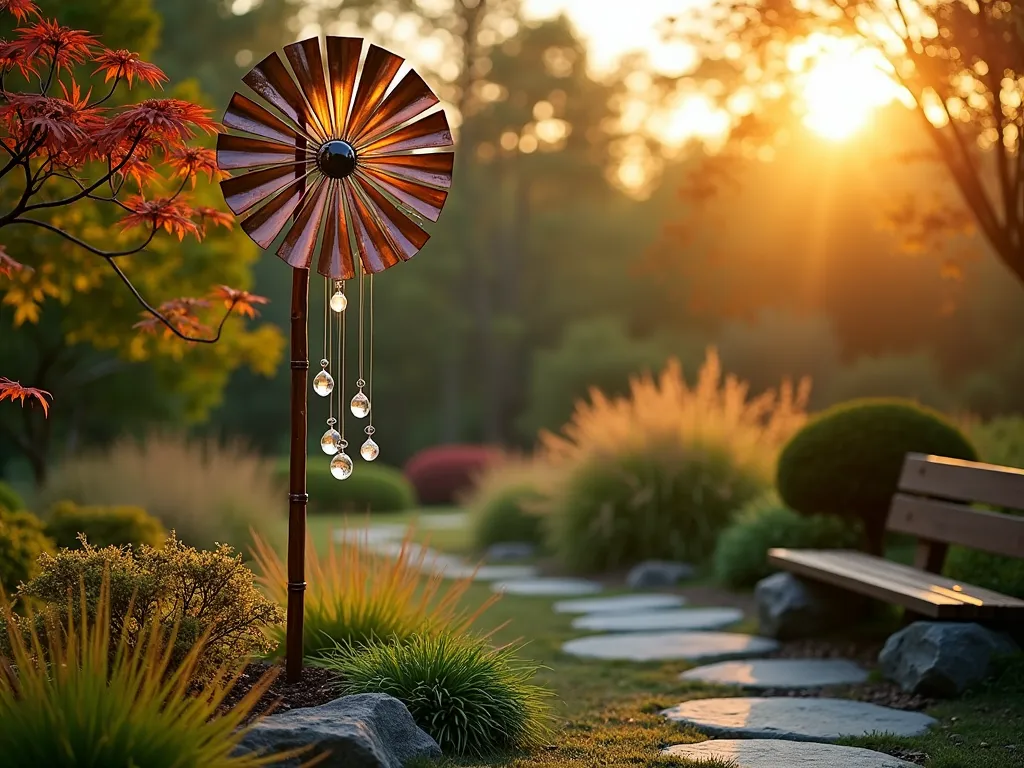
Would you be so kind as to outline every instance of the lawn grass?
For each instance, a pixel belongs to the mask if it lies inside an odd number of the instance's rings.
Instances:
[[[684,662],[652,663],[605,662],[579,659],[561,653],[561,644],[582,633],[571,628],[572,615],[554,613],[552,599],[506,595],[478,619],[477,630],[491,633],[495,643],[526,642],[519,654],[543,664],[536,681],[554,691],[552,732],[548,744],[531,754],[496,756],[487,760],[443,760],[440,768],[483,768],[487,766],[512,766],[519,768],[591,768],[595,766],[694,766],[698,763],[659,754],[665,746],[705,740],[701,732],[667,723],[657,712],[687,699],[739,695],[735,689],[679,681],[679,674],[691,666]],[[926,736],[909,739],[873,738],[848,739],[842,742],[908,757],[922,753],[928,755],[927,768],[1024,768],[1024,660],[1008,665],[994,682],[960,699],[939,705],[929,712],[940,723]],[[468,531],[429,530],[419,527],[414,537],[444,552],[464,553],[470,549]],[[310,516],[310,530],[316,526],[322,538],[329,541],[329,529],[342,524],[340,516]],[[417,511],[395,515],[375,515],[373,523],[408,523],[434,511]],[[477,583],[466,593],[467,604],[480,604],[491,594],[489,585]],[[702,768],[732,768],[728,763],[702,762]],[[755,632],[757,628],[749,620],[736,628],[740,631]]]

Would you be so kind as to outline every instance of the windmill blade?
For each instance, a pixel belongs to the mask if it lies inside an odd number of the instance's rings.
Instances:
[[[355,278],[355,270],[348,225],[349,216],[345,209],[346,205],[345,200],[340,191],[340,183],[331,181],[330,195],[327,205],[327,216],[318,264],[318,272],[327,278],[347,280]]]
[[[364,156],[371,157],[379,155],[404,153],[424,149],[449,147],[453,145],[453,139],[447,119],[442,111],[434,113],[364,146],[355,146],[356,150]]]
[[[351,213],[351,224],[363,268],[369,273],[379,273],[400,262],[401,258],[381,227],[374,218],[368,206],[355,191],[355,184],[345,183],[343,187],[349,212]]]
[[[363,41],[359,38],[328,36],[326,42],[328,65],[328,73],[331,89],[333,112],[333,121],[336,136],[343,137],[347,134],[350,110],[355,88]]]
[[[297,268],[309,268],[322,221],[330,187],[322,176],[313,188],[304,195],[300,210],[295,216],[294,222],[276,253],[291,266]]]
[[[360,165],[368,171],[373,170],[391,177],[417,182],[446,189],[451,187],[453,174],[454,152],[439,152],[430,154],[401,155],[361,158]]]
[[[313,118],[325,139],[336,134],[333,126],[327,86],[325,79],[323,61],[318,37],[314,37],[287,45],[284,49],[287,58],[292,67],[299,89],[304,96]]]
[[[235,170],[260,166],[295,163],[296,147],[292,145],[219,133],[217,141],[216,153],[218,167],[222,170]]]
[[[367,121],[362,129],[351,137],[354,143],[369,142],[381,137],[389,131],[416,117],[440,102],[422,78],[415,71],[410,70]]]
[[[390,178],[370,168],[361,169],[356,173],[364,179],[370,178],[405,206],[431,221],[436,221],[448,195],[447,191],[425,186],[417,183],[400,179]]]
[[[228,127],[260,136],[266,139],[294,143],[298,135],[291,127],[269,112],[265,108],[248,98],[236,92],[232,97],[225,114],[223,122]]]
[[[303,186],[300,180],[296,180],[269,202],[242,222],[242,228],[263,250],[268,248],[288,223],[289,218],[301,202],[304,196]]]
[[[414,256],[429,239],[429,235],[371,184],[360,179],[356,181],[359,193],[371,214],[381,227],[402,260],[408,260]]]
[[[388,88],[404,62],[402,58],[375,45],[371,45],[364,62],[353,104],[348,127],[345,135],[349,137],[359,134],[383,99]]]
[[[228,206],[236,215],[240,215],[290,183],[308,174],[307,165],[300,163],[292,164],[255,171],[221,181],[220,186]]]
[[[242,79],[249,87],[301,127],[304,134],[316,143],[326,138],[317,130],[313,114],[276,51],[270,54],[248,72]]]

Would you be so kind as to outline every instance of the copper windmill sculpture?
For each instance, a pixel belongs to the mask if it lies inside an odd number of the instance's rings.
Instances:
[[[220,182],[227,206],[242,219],[241,228],[264,250],[282,237],[275,253],[293,268],[291,319],[291,419],[286,663],[289,681],[301,677],[305,545],[308,345],[308,284],[312,267],[337,288],[330,306],[339,314],[347,304],[343,281],[358,279],[360,291],[360,377],[351,412],[361,418],[371,409],[363,393],[363,284],[370,278],[370,306],[372,330],[372,276],[413,257],[429,239],[420,222],[437,221],[451,185],[454,158],[452,133],[438,98],[412,68],[399,78],[405,59],[371,43],[365,51],[362,38],[326,36],[324,57],[319,36],[284,46],[285,61],[274,51],[241,78],[261,102],[235,92],[222,121],[228,130],[218,136],[217,159],[220,170],[237,174]],[[353,464],[344,452],[344,412],[341,436],[334,430],[333,400],[329,429],[321,442],[326,453],[337,453],[330,466],[336,478],[347,477]],[[335,383],[329,375],[325,333],[324,371],[314,379],[314,392],[329,395]],[[361,455],[369,461],[378,455],[371,421]]]

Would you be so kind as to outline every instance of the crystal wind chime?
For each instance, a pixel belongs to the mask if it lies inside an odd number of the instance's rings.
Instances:
[[[351,476],[354,468],[352,459],[344,450],[349,446],[345,436],[345,394],[347,315],[348,301],[343,280],[334,281],[334,292],[330,293],[331,281],[325,279],[324,355],[321,361],[321,370],[313,379],[313,389],[316,394],[329,399],[330,407],[327,429],[320,440],[321,450],[331,457],[330,470],[335,479],[344,480]],[[355,383],[357,391],[348,405],[352,415],[359,419],[370,417],[364,431],[366,438],[360,448],[360,456],[366,461],[374,461],[379,455],[379,445],[372,439],[376,429],[372,426],[371,399],[364,389],[372,395],[373,359],[373,279],[371,275],[360,275],[359,318],[358,378]],[[337,339],[337,361],[340,385],[337,385],[329,370],[333,338]],[[369,339],[364,332],[364,319],[367,308],[369,313]],[[366,379],[364,379],[364,350],[370,352]],[[369,283],[369,304],[368,308],[364,286]],[[335,402],[340,421],[335,416]]]

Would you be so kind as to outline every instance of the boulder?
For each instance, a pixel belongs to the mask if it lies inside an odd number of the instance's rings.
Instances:
[[[406,706],[396,698],[383,694],[362,694],[339,698],[321,706],[296,709],[260,720],[245,734],[235,753],[280,752],[308,746],[314,749],[301,757],[275,764],[284,768],[293,768],[314,756],[327,752],[329,756],[317,765],[321,768],[399,768],[414,758],[439,758],[442,752],[434,739],[416,725]]]
[[[641,563],[633,567],[627,575],[627,584],[632,589],[640,589],[662,587],[671,587],[686,579],[692,578],[694,574],[694,569],[691,565],[679,562],[650,560]]]
[[[863,611],[864,602],[859,596],[821,584],[803,580],[787,572],[779,572],[763,579],[755,586],[755,597],[757,605],[759,622],[759,633],[764,636],[786,640],[815,636],[839,627],[859,617]]]
[[[1021,649],[1007,636],[974,623],[963,623],[922,621],[913,623],[889,637],[879,656],[880,667],[886,677],[900,685],[904,691],[928,696],[943,697],[955,696],[971,686],[983,680],[990,674],[993,657],[1017,652]]]
[[[492,545],[488,548],[485,557],[488,561],[497,561],[495,562],[524,560],[532,558],[536,552],[536,546],[528,542],[500,542]]]

